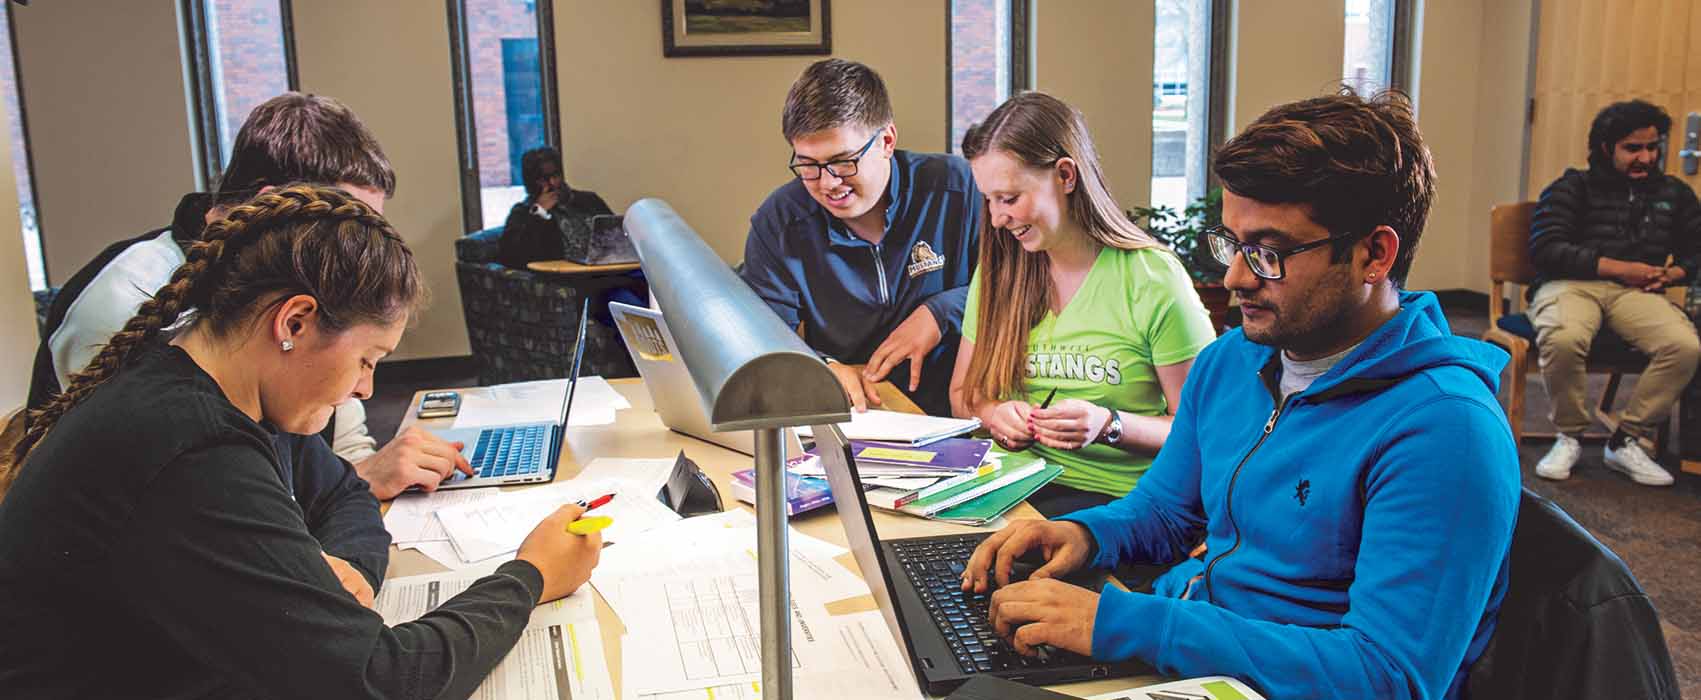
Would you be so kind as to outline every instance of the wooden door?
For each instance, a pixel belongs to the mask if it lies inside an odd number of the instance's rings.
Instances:
[[[1692,187],[1701,190],[1701,176],[1682,176],[1680,157],[1686,118],[1690,112],[1701,112],[1701,3],[1694,0],[1540,0],[1535,80],[1530,108],[1531,136],[1525,197],[1533,199],[1568,167],[1587,168],[1587,134],[1593,118],[1601,108],[1615,101],[1640,98],[1662,106],[1674,119],[1666,156],[1667,172],[1685,179]]]

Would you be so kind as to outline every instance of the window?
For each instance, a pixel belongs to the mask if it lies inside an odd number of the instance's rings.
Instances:
[[[191,90],[196,108],[193,136],[201,163],[200,187],[213,187],[226,162],[237,132],[254,107],[268,99],[293,88],[297,84],[294,69],[289,0],[184,0],[185,34],[190,62]]]
[[[1152,92],[1153,118],[1151,207],[1168,207],[1179,213],[1189,202],[1203,195],[1211,181],[1208,165],[1210,150],[1223,139],[1223,84],[1225,52],[1213,52],[1213,44],[1226,34],[1227,0],[1154,0],[1154,54]]]
[[[41,249],[42,245],[34,202],[33,181],[20,95],[18,87],[11,28],[11,3],[5,3],[4,9],[0,9],[0,97],[4,102],[5,126],[12,156],[12,166],[20,208],[19,213],[30,287],[33,292],[47,289],[45,264]]]
[[[449,0],[451,28],[455,57],[458,130],[460,138],[466,225],[469,231],[503,225],[511,207],[526,197],[520,170],[522,154],[534,148],[559,145],[554,93],[555,86],[549,26],[553,21],[549,0]]]
[[[1363,94],[1368,95],[1392,86],[1394,10],[1395,0],[1345,0],[1345,22],[1343,82]]]
[[[948,93],[949,135],[948,152],[959,153],[962,137],[970,126],[981,120],[1013,93],[1026,87],[1027,0],[948,0],[951,22],[949,41],[950,69],[950,89]]]

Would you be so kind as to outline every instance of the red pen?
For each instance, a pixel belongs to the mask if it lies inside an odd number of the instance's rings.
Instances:
[[[581,500],[576,503],[588,511],[607,504],[615,497],[615,493],[609,493],[588,501]]]

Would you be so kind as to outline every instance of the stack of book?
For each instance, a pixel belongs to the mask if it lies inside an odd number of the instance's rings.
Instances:
[[[972,472],[941,479],[921,488],[905,489],[881,486],[868,490],[867,499],[871,506],[926,518],[971,525],[982,525],[995,519],[1062,474],[1062,466],[1047,463],[1039,457],[1023,454],[994,453],[987,462]]]

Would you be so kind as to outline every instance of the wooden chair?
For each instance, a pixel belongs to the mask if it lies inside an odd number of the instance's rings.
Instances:
[[[1538,362],[1534,328],[1525,310],[1525,290],[1536,277],[1529,250],[1531,222],[1535,202],[1496,205],[1490,212],[1490,266],[1491,286],[1488,328],[1481,339],[1506,349],[1512,358],[1502,373],[1502,384],[1507,390],[1502,402],[1516,440],[1521,442],[1526,382],[1529,369]],[[1648,358],[1604,326],[1590,347],[1587,363],[1587,372],[1608,374],[1609,378],[1595,411],[1596,418],[1610,430],[1616,430],[1618,421],[1610,412],[1624,375],[1639,373],[1647,366]],[[1662,424],[1651,444],[1643,440],[1656,457],[1664,451],[1666,427]],[[1532,433],[1531,437],[1553,438],[1553,433]]]

